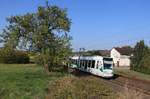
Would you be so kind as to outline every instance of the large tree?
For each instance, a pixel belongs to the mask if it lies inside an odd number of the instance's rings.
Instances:
[[[58,6],[50,6],[47,1],[46,6],[39,6],[37,12],[33,13],[28,13],[24,15],[11,16],[11,17],[7,19],[9,25],[6,27],[1,35],[1,41],[8,47],[15,48],[17,47],[21,49],[25,49],[30,51],[34,51],[38,53],[41,58],[41,64],[42,62],[44,66],[48,67],[47,69],[50,71],[53,66],[57,63],[62,63],[66,58],[69,54],[71,49],[70,46],[70,39],[71,39],[68,33],[70,29],[71,22],[69,18],[68,17],[66,9],[59,8]]]

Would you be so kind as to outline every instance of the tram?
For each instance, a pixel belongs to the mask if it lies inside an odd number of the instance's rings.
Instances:
[[[86,72],[99,76],[106,78],[108,78],[113,77],[114,73],[113,75],[113,59],[109,57],[95,56],[79,56],[81,57],[77,56],[74,56],[70,58],[71,60],[71,65],[70,63],[71,68],[75,68],[80,70]]]

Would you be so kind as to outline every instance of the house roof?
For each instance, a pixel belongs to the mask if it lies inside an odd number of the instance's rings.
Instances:
[[[133,49],[129,47],[120,47],[122,48],[118,47],[115,47],[116,50],[122,55],[131,55],[133,51]]]

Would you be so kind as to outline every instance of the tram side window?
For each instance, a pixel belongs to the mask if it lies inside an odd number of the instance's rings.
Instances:
[[[84,60],[84,68],[86,65],[86,61],[88,60]]]
[[[71,59],[71,63],[73,64],[73,59]]]
[[[76,60],[76,66],[78,64],[78,60]]]
[[[91,67],[91,60],[89,60],[88,63],[88,67]]]
[[[84,60],[82,60],[82,67],[84,67]]]
[[[83,67],[85,67],[85,60],[83,60]]]
[[[82,67],[82,60],[80,60],[80,67]]]
[[[80,68],[82,65],[82,60],[80,60]]]
[[[84,60],[82,60],[82,67],[84,67]]]
[[[73,64],[75,64],[75,60],[73,60]]]
[[[88,61],[86,59],[85,61],[85,66],[89,65],[88,64]]]
[[[81,67],[83,67],[83,60],[81,60]]]
[[[78,65],[78,60],[76,60],[76,65]]]
[[[77,60],[77,65],[79,65],[79,60]]]
[[[94,68],[95,66],[95,62],[96,61],[92,60],[92,67],[90,68]]]
[[[77,64],[77,60],[75,60],[75,64]]]
[[[83,67],[83,60],[81,60],[81,67]]]

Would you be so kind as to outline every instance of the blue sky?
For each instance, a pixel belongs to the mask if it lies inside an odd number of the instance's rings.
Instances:
[[[68,14],[72,21],[72,25],[71,27],[70,34],[73,38],[72,43],[73,49],[77,50],[81,47],[83,47],[88,50],[91,49],[112,49],[110,48],[117,46],[130,45],[134,46],[137,41],[144,39],[146,43],[150,45],[150,0],[49,0],[52,5],[54,4],[59,6],[62,8],[67,8],[68,10]],[[45,4],[45,0],[1,0],[0,3],[0,31],[7,25],[6,18],[7,17],[13,15],[19,15],[24,14],[28,12],[34,12],[36,11],[38,6],[40,5],[44,5]]]

